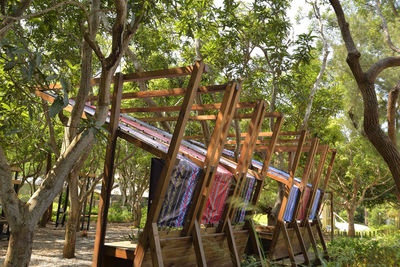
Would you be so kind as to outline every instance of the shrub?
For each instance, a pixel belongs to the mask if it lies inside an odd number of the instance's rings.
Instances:
[[[361,239],[357,238],[343,237],[337,238],[328,244],[328,248],[329,254],[332,259],[331,262],[325,262],[324,266],[400,266],[400,231],[392,235],[379,236],[372,238],[365,238]],[[335,263],[335,265],[330,264]]]

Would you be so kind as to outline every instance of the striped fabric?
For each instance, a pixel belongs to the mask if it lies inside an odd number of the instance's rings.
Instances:
[[[299,220],[303,220],[305,216],[306,207],[309,200],[311,190],[310,187],[306,187],[303,196],[303,201],[301,206],[299,212],[297,219]]]
[[[244,221],[247,208],[253,192],[255,182],[255,178],[249,175],[246,178],[245,186],[244,186],[243,190],[240,195],[241,201],[244,201],[238,205],[240,205],[240,206],[236,212],[233,222],[239,223]]]
[[[228,172],[217,171],[213,186],[211,188],[210,194],[208,199],[204,213],[202,219],[202,224],[213,224],[218,223],[221,218],[229,191],[233,175]]]
[[[184,157],[180,156],[180,162],[174,167],[168,187],[160,213],[158,220],[158,226],[179,227],[183,225],[183,221],[193,195],[194,189],[199,178],[200,168],[192,162]],[[153,187],[157,185],[153,183]]]
[[[296,199],[300,191],[298,187],[295,185],[294,185],[291,190],[287,204],[284,215],[283,220],[284,218],[284,221],[288,222],[292,220],[293,215],[296,202]]]
[[[313,204],[309,218],[311,220],[313,220],[315,218],[318,205],[321,194],[321,191],[318,189],[316,193],[315,199]]]

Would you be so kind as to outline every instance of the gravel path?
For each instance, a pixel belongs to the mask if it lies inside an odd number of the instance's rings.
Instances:
[[[37,228],[37,229],[34,239],[33,250],[31,260],[29,266],[52,267],[57,266],[67,267],[68,266],[91,266],[95,235],[95,221],[93,223],[87,237],[81,237],[79,232],[77,239],[75,258],[71,259],[63,259],[62,255],[64,240],[64,229],[59,227],[57,230],[53,224],[49,224],[46,228]],[[106,242],[122,241],[127,240],[128,234],[133,233],[129,223],[122,223],[120,224],[108,224],[106,238]],[[0,240],[0,266],[2,265],[6,252],[8,244],[7,240]]]

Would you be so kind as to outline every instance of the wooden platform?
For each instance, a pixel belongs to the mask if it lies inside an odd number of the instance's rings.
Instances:
[[[194,249],[192,236],[180,237],[180,231],[160,232],[160,240],[163,260],[165,266],[197,266],[196,255]],[[229,247],[225,233],[216,233],[214,228],[210,229],[202,229],[201,234],[204,247],[204,252],[209,266],[232,266]],[[135,249],[137,244],[134,244],[129,241],[123,242],[105,243],[105,252],[103,256],[103,261],[105,266],[127,266],[131,267],[133,263]],[[248,230],[243,230],[235,228],[234,233],[235,241],[240,258],[244,253],[248,237]],[[147,249],[142,266],[152,266],[151,255]]]

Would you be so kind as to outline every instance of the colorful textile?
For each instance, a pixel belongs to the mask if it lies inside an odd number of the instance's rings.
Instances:
[[[291,190],[287,204],[284,215],[283,220],[284,218],[284,221],[288,222],[292,220],[295,206],[297,197],[300,191],[298,187],[295,185],[294,185]]]
[[[303,220],[305,216],[306,208],[307,205],[309,200],[311,189],[311,188],[307,186],[305,189],[303,196],[303,198],[302,205],[301,205],[297,219],[299,220]]]
[[[243,222],[245,218],[245,214],[250,200],[252,195],[253,195],[253,191],[255,182],[255,178],[251,176],[247,176],[246,179],[244,188],[240,195],[242,201],[241,205],[237,210],[234,218],[233,221],[237,223]]]
[[[162,226],[179,227],[183,225],[183,221],[193,195],[194,189],[197,183],[200,171],[200,168],[189,160],[181,156],[178,164],[174,167],[168,187],[160,213],[158,220],[158,225]],[[150,197],[154,199],[154,191],[160,178],[162,168],[157,167],[161,162],[164,166],[164,161],[155,158],[152,162],[152,167],[150,187]]]
[[[202,219],[202,224],[213,224],[218,223],[221,218],[225,205],[225,204],[229,191],[233,175],[229,172],[217,172],[214,182],[213,186],[211,188],[210,194],[208,199],[204,213]]]
[[[321,191],[318,189],[316,193],[315,199],[313,204],[309,218],[311,220],[313,220],[315,218],[317,209],[319,202],[321,194]]]

